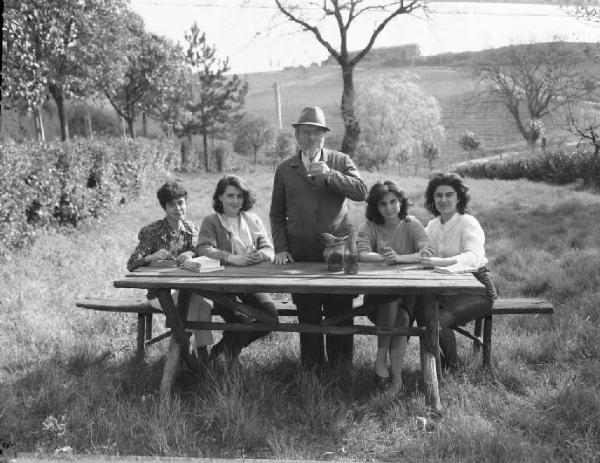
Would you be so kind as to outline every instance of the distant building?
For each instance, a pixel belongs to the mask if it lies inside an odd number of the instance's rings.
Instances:
[[[372,49],[361,61],[361,63],[378,63],[387,66],[400,66],[413,65],[416,58],[420,56],[420,46],[416,43],[412,43],[398,46]],[[331,56],[326,60],[322,61],[321,66],[338,64],[336,60]],[[359,53],[356,51],[349,52],[351,57]]]

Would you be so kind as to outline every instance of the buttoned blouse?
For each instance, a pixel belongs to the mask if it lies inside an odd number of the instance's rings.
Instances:
[[[446,223],[442,223],[439,217],[431,220],[428,224],[425,229],[429,238],[429,244],[435,256],[445,258],[455,257],[458,264],[478,268],[483,267],[488,261],[486,257],[484,248],[485,240],[484,232],[476,218],[469,214],[465,214],[455,213]]]
[[[189,251],[194,251],[197,244],[198,234],[198,229],[192,222],[185,220],[181,221],[178,230],[171,229],[166,218],[156,221],[142,228],[138,235],[139,243],[131,255],[127,263],[128,270],[132,271],[138,267],[148,265],[145,259],[145,257],[156,252],[161,249],[165,249],[169,250],[176,255]]]

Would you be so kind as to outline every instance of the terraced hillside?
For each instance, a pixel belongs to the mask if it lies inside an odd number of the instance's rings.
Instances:
[[[467,130],[473,131],[482,139],[484,147],[488,149],[513,144],[525,144],[512,119],[501,105],[488,106],[472,96],[475,88],[475,81],[462,70],[442,67],[391,68],[386,67],[358,67],[355,74],[355,83],[358,88],[370,79],[381,76],[391,79],[400,79],[407,72],[417,74],[421,85],[426,93],[437,98],[442,108],[442,122],[446,130],[446,140],[442,148],[442,154],[446,160],[440,159],[443,164],[465,159],[469,156],[461,150],[457,143],[460,134]],[[330,140],[331,146],[339,146],[343,132],[343,125],[339,109],[342,93],[340,70],[338,66],[314,66],[310,68],[290,69],[279,72],[250,74],[245,77],[250,85],[246,103],[247,111],[262,115],[275,123],[275,102],[273,85],[275,81],[280,83],[283,128],[287,128],[296,118],[302,108],[308,105],[319,105],[323,107],[328,117],[328,123],[332,129]],[[545,121],[550,137],[555,140],[568,136],[559,117]]]

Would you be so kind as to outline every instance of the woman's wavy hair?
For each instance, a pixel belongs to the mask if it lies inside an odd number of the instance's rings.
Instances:
[[[369,192],[367,199],[366,218],[370,221],[380,224],[384,224],[384,219],[378,209],[379,201],[388,193],[394,193],[401,205],[398,216],[401,220],[405,218],[407,213],[408,208],[411,204],[408,199],[403,190],[398,187],[396,183],[390,180],[386,180],[383,182],[379,181],[372,186]]]
[[[469,189],[466,185],[463,178],[459,175],[455,173],[437,173],[431,177],[427,186],[425,194],[425,208],[431,212],[435,216],[442,215],[435,206],[434,195],[435,191],[439,186],[444,185],[452,187],[457,192],[457,211],[461,214],[468,212],[467,206],[470,199]]]
[[[165,209],[167,203],[175,199],[183,198],[187,199],[188,194],[184,187],[178,183],[173,181],[166,181],[157,191],[157,197],[162,208]]]
[[[228,186],[233,186],[241,190],[243,195],[243,203],[240,211],[248,211],[253,207],[256,201],[256,198],[254,193],[243,179],[235,175],[226,175],[221,178],[217,184],[213,197],[213,209],[218,213],[223,213],[223,205],[219,198],[225,191]]]

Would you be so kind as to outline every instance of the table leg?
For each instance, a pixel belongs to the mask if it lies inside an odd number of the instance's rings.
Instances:
[[[439,357],[439,330],[438,301],[436,296],[432,295],[422,295],[423,307],[424,312],[423,315],[426,331],[425,335],[420,337],[420,346],[421,366],[423,374],[425,391],[427,403],[437,412],[441,412],[442,408],[439,392],[437,369],[437,360]]]
[[[197,357],[190,355],[189,348],[190,345],[188,333],[186,333],[183,322],[186,318],[189,299],[190,295],[188,291],[183,290],[179,290],[178,303],[176,308],[169,289],[162,289],[157,291],[159,300],[166,317],[168,325],[172,332],[172,337],[180,346],[180,353],[187,365],[194,371],[200,371],[200,366]]]
[[[172,337],[171,337],[164,365],[160,388],[160,396],[162,401],[168,399],[171,391],[174,379],[180,364],[181,354],[181,345]]]

